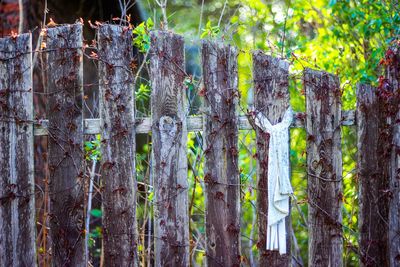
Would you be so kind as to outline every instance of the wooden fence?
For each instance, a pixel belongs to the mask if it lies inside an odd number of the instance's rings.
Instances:
[[[203,90],[205,109],[203,116],[187,117],[184,60],[184,39],[172,32],[156,31],[151,34],[150,76],[152,87],[151,101],[152,113],[151,118],[136,118],[134,105],[132,36],[130,28],[112,25],[101,25],[98,29],[98,51],[100,103],[100,119],[84,119],[82,110],[83,94],[83,44],[81,23],[48,28],[45,37],[45,52],[48,103],[47,110],[48,120],[39,122],[33,119],[32,48],[30,34],[0,39],[0,102],[1,106],[0,157],[0,266],[32,266],[36,265],[33,157],[33,137],[41,135],[49,135],[48,152],[50,179],[50,234],[52,242],[52,259],[54,266],[85,266],[84,247],[84,202],[83,145],[84,135],[101,133],[101,172],[104,188],[102,193],[103,215],[103,242],[105,266],[137,266],[137,249],[135,155],[135,134],[152,132],[152,174],[154,178],[154,258],[156,266],[189,266],[189,229],[187,165],[187,131],[204,131],[204,139],[206,199],[205,223],[206,231],[206,260],[208,266],[237,266],[241,265],[240,222],[240,183],[238,163],[238,129],[253,129],[246,116],[237,116],[238,94],[237,48],[215,41],[202,41]],[[357,111],[342,111],[340,83],[337,76],[321,71],[306,69],[303,78],[306,100],[306,114],[295,113],[293,127],[305,127],[307,135],[307,153],[309,252],[309,266],[342,266],[343,235],[341,210],[343,197],[342,184],[341,125],[358,125],[358,154],[357,171],[359,182],[359,203],[360,263],[364,266],[400,266],[400,204],[399,183],[400,157],[399,96],[399,53],[396,49],[379,89],[366,85],[359,85],[357,91]],[[266,115],[273,124],[279,122],[289,105],[288,76],[289,63],[255,50],[253,56],[255,108]],[[257,128],[257,205],[259,252],[259,266],[289,266],[291,259],[290,244],[285,255],[265,250],[267,218],[267,176],[269,136]],[[286,223],[290,228],[290,217]]]

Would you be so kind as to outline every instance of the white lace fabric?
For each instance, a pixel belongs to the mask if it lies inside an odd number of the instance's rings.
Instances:
[[[290,181],[289,144],[289,130],[293,117],[293,113],[290,106],[286,111],[281,122],[273,126],[268,119],[260,111],[255,118],[255,124],[270,135],[268,157],[268,212],[267,217],[268,221],[267,232],[267,239],[266,250],[278,250],[280,254],[286,254],[286,232],[285,219],[289,214],[289,198],[293,193]]]

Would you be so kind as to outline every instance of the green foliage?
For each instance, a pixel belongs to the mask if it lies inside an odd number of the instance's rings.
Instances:
[[[195,87],[193,80],[193,77],[191,76],[187,76],[184,81],[184,85],[186,86],[187,90],[193,91]]]
[[[85,158],[87,160],[93,161],[94,160],[99,161],[101,157],[100,146],[100,135],[96,135],[96,136],[95,140],[89,141],[84,142]]]
[[[96,218],[100,218],[102,215],[102,211],[99,209],[92,209],[90,212],[91,216],[95,217]]]
[[[149,85],[141,83],[139,86],[139,87],[135,92],[135,98],[137,101],[141,101],[148,100],[150,96],[150,89]]]
[[[213,26],[211,25],[211,21],[208,21],[205,28],[201,30],[203,31],[200,37],[201,38],[215,38],[219,36],[221,30],[220,30],[219,26]]]
[[[154,198],[154,192],[152,191],[150,191],[147,197],[148,201],[152,202]]]
[[[149,104],[150,100],[151,88],[145,79],[144,83],[140,83],[136,88],[135,93],[135,101],[136,109],[139,114],[143,114],[146,115],[149,111]]]
[[[102,238],[102,228],[98,226],[91,230],[91,232],[89,234],[89,244],[88,244],[90,248],[94,247],[96,239],[98,239]],[[95,251],[94,256],[100,257],[100,251],[99,249]]]
[[[153,28],[154,24],[151,18],[148,18],[147,21],[141,23],[137,26],[132,31],[134,35],[133,42],[134,46],[137,47],[140,52],[144,53],[148,51],[150,47],[150,37],[149,33],[152,28]]]

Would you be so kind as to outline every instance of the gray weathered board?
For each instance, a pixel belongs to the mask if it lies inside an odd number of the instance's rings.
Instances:
[[[0,102],[1,106],[0,121],[0,140],[1,144],[0,153],[0,266],[34,266],[36,253],[35,238],[35,213],[34,190],[34,152],[31,120],[33,116],[32,76],[32,54],[27,52],[31,50],[31,34],[24,34],[17,37],[0,38]]]
[[[100,119],[84,119],[84,134],[89,135],[96,134],[100,133]],[[191,116],[187,118],[187,124],[188,132],[203,131],[203,116]],[[142,118],[136,118],[136,133],[140,134],[143,133],[147,133],[151,132],[151,124],[152,126],[151,118],[147,117]],[[355,111],[353,110],[342,111],[342,126],[348,126],[355,125]],[[40,121],[35,121],[34,134],[36,136],[43,136],[47,135],[47,130],[48,120],[42,120]],[[239,116],[238,125],[240,130],[251,130],[252,128],[246,116]],[[304,120],[301,118],[304,117],[303,112],[298,112],[294,114],[293,127],[304,127]]]
[[[100,93],[100,115],[102,119],[101,131],[102,135],[101,150],[101,172],[103,184],[102,194],[104,266],[137,266],[137,249],[136,198],[135,159],[136,149],[134,127],[135,114],[134,109],[134,100],[132,74],[131,70],[123,67],[130,64],[133,59],[133,49],[131,43],[132,35],[131,31],[125,31],[123,27],[115,25],[102,25],[98,31],[98,54],[103,60],[99,61]]]

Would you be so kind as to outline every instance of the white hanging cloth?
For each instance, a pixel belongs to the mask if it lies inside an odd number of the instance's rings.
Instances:
[[[255,118],[255,124],[270,135],[268,157],[268,212],[267,217],[268,221],[267,232],[267,239],[266,250],[279,250],[280,254],[286,254],[286,234],[285,219],[289,214],[289,198],[293,193],[290,181],[289,145],[289,130],[293,117],[292,107],[288,107],[281,122],[273,126],[267,118],[260,111]]]

